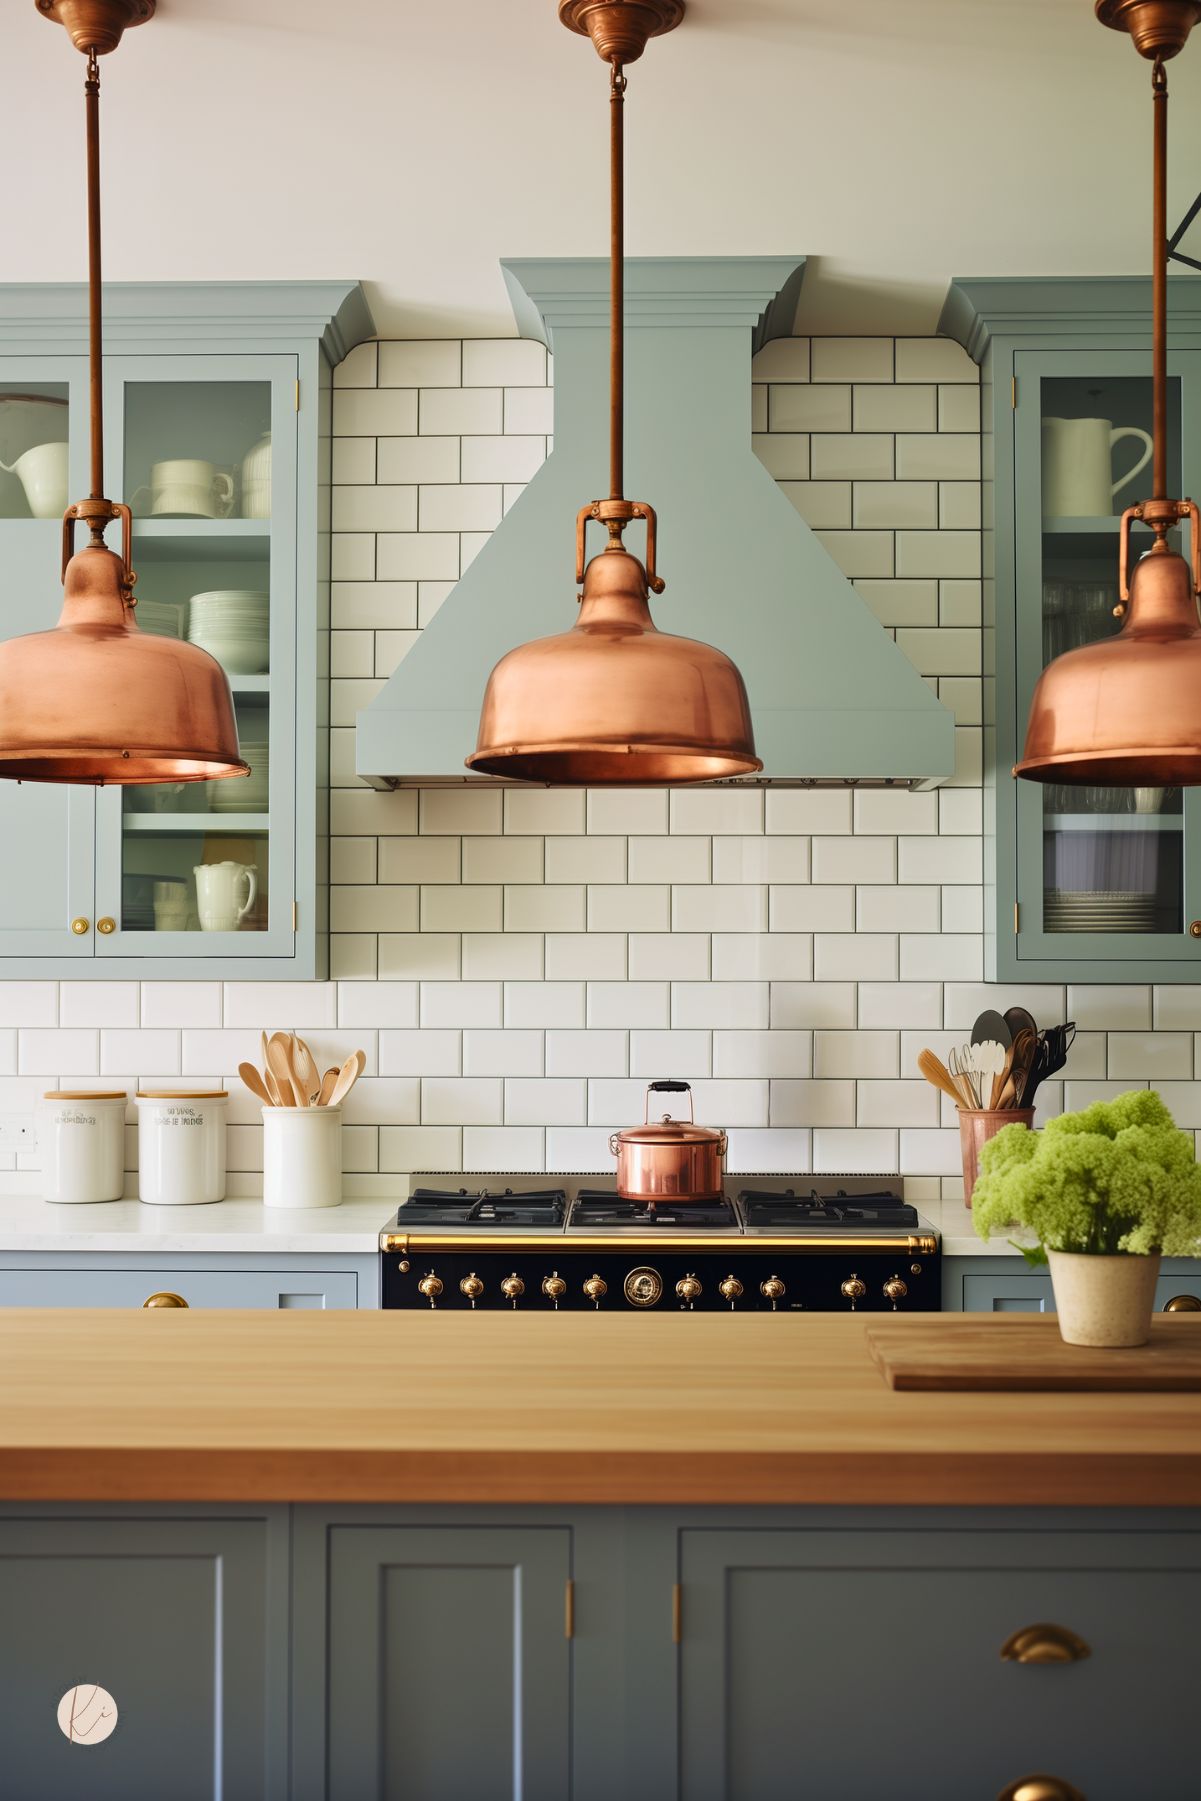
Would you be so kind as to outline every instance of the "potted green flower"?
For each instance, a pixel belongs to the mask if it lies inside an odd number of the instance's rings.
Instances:
[[[1006,1127],[984,1147],[972,1202],[974,1227],[982,1239],[1019,1225],[1034,1233],[1036,1246],[1017,1245],[1031,1263],[1049,1262],[1062,1338],[1068,1343],[1098,1346],[1138,1345],[1147,1342],[1161,1255],[1196,1255],[1201,1247],[1201,1178],[1191,1134],[1179,1130],[1157,1093],[1139,1090],[1051,1120],[1038,1133],[1016,1125]]]

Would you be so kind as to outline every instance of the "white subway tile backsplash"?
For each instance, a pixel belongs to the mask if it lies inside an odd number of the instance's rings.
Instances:
[[[539,1126],[468,1126],[462,1129],[462,1170],[488,1172],[504,1170],[539,1172],[544,1168],[544,1130]]]
[[[711,1068],[711,1032],[707,1030],[686,1030],[658,1031],[636,1030],[630,1033],[630,1075],[648,1080],[672,1078],[690,1079],[708,1074]]]
[[[850,1077],[892,1078],[898,1076],[900,1040],[898,1032],[875,1030],[817,1030],[814,1035],[814,1073],[821,1077]]]
[[[587,831],[603,835],[661,835],[667,833],[669,824],[669,791],[665,789],[591,790],[587,795]],[[576,832],[584,829],[583,823],[570,827]],[[582,803],[585,797],[577,794],[572,798]]]
[[[735,1129],[730,1132],[727,1159],[727,1170],[738,1173],[781,1174],[806,1173],[812,1169],[811,1133],[807,1130],[777,1129],[769,1130]]]
[[[770,1085],[770,1122],[773,1127],[828,1127],[851,1126],[855,1125],[856,1085],[852,1080],[817,1080],[773,1080]]]
[[[1201,984],[1183,984],[1170,986],[1156,986],[1153,991],[1153,1010],[1154,1024],[1157,1029],[1171,1030],[1176,1029],[1201,1030]]]
[[[219,1027],[222,1017],[222,985],[215,982],[151,982],[140,984],[140,1024],[145,1027]]]
[[[781,789],[767,789],[765,796],[765,830],[769,835],[782,834],[793,835],[847,833],[852,831],[852,794],[850,790],[830,789]]]
[[[898,1173],[899,1135],[895,1130],[863,1128],[853,1129],[819,1128],[813,1131],[813,1155],[812,1166],[814,1173],[881,1174]],[[937,1135],[952,1141],[952,1134],[946,1133]],[[953,1142],[958,1157],[957,1135]]]
[[[1149,985],[1070,985],[1066,994],[1067,1018],[1073,1019],[1081,1030],[1132,1031],[1149,1031],[1152,1026],[1152,991]]]
[[[734,1030],[718,1029],[713,1034],[713,1072],[715,1077],[745,1078],[752,1077],[808,1077],[812,1071],[812,1033],[804,1030]]]
[[[463,788],[459,789],[425,789],[420,791],[420,831],[422,836],[496,834],[502,831],[502,795],[500,790]]]
[[[776,886],[770,888],[769,920],[772,933],[782,932],[807,933],[853,931],[855,927],[855,890],[849,886]]]
[[[420,892],[420,915],[422,929],[442,929],[456,932],[499,933],[504,923],[503,890],[498,886],[424,886]]]
[[[609,1128],[603,1127],[551,1127],[546,1130],[545,1169],[551,1172],[583,1172],[609,1168],[612,1161],[608,1146]]]
[[[721,836],[712,840],[712,882],[717,883],[804,883],[810,880],[810,841],[807,837],[778,835],[757,836]],[[668,845],[686,843],[707,844],[707,840],[684,840],[679,838],[661,841]],[[697,876],[679,875],[678,881],[708,880],[708,870]]]
[[[595,1027],[581,1030],[548,1030],[545,1035],[546,1075],[551,1076],[624,1077],[629,1061],[628,1037],[626,1029],[599,1029]]]
[[[547,884],[568,883],[617,883],[626,881],[626,838],[613,836],[581,836],[562,835],[546,840],[545,865],[545,880]]]
[[[0,1024],[6,1027],[48,1027],[58,1024],[59,995],[58,986],[55,982],[29,981],[1,981],[0,986]]]
[[[139,1004],[138,987],[135,982],[80,982],[64,981],[59,988],[59,1006],[58,1023],[64,1027],[137,1027],[139,1020]],[[19,1022],[5,1019],[4,1023],[11,1025]]]
[[[412,932],[400,934],[381,934],[378,939],[378,976],[383,981],[415,980],[419,981],[452,980],[461,974],[461,940],[456,934]]]
[[[462,386],[543,387],[547,379],[547,354],[544,346],[533,340],[524,339],[464,340],[462,348]],[[946,376],[941,379],[962,379],[957,377]]]
[[[717,971],[711,968],[711,943],[716,944],[707,934],[666,933],[631,933],[628,938],[628,974],[631,980],[706,980]],[[607,972],[597,971],[598,976]]]
[[[462,882],[467,883],[541,883],[543,877],[544,841],[541,837],[506,835],[502,836],[491,834],[481,837],[463,837],[462,842]]]
[[[422,1077],[420,1085],[421,1123],[431,1125],[502,1124],[503,1088],[501,1080],[488,1078]]]
[[[815,983],[806,981],[773,981],[770,985],[770,1024],[773,1031],[801,1028],[851,1029],[855,1024],[855,984],[850,982]]]
[[[460,1074],[462,1063],[461,1033],[453,1030],[411,1029],[385,1029],[380,1031],[378,1041],[379,1072],[382,1077],[415,1077]],[[464,1069],[465,1074],[495,1073],[499,1072]]]
[[[394,1126],[382,1125],[379,1132],[380,1154],[380,1169],[384,1172],[409,1173],[417,1171],[456,1171],[462,1167],[462,1132],[455,1128],[420,1126]]]
[[[419,340],[409,342],[397,341],[380,343],[379,348],[378,382],[379,388],[403,388],[410,389],[435,386],[457,387],[461,385],[464,347],[461,340]]]
[[[936,1128],[939,1123],[939,1093],[923,1079],[913,1080],[864,1080],[856,1083],[856,1103],[855,1124],[867,1127],[883,1127]]]
[[[538,933],[496,932],[481,933],[465,932],[462,938],[462,974],[465,980],[538,980],[544,973],[544,936]]]
[[[1107,1075],[1111,1078],[1156,1084],[1166,1080],[1186,1080],[1193,1076],[1193,1035],[1188,1032],[1110,1032],[1108,1041]],[[1066,1072],[1072,1077],[1078,1073],[1074,1067]]]
[[[507,885],[504,890],[504,928],[506,932],[583,932],[591,922],[589,897],[595,890],[586,889],[583,884],[564,884],[557,885]]]
[[[557,1080],[514,1078],[504,1082],[504,1116],[506,1125],[557,1126],[581,1125],[587,1123],[587,1093],[585,1080]]]
[[[462,1074],[470,1077],[493,1076],[516,1076],[535,1077],[544,1074],[545,1052],[544,1033],[534,1029],[489,1030],[472,1028],[462,1033]]]
[[[563,1027],[582,1027],[586,1024],[585,985],[581,982],[517,983],[504,984],[504,1025],[510,1026],[542,1028]]]
[[[750,879],[735,873],[717,874],[716,848],[750,842],[763,845],[764,839],[747,840],[644,834],[623,841],[628,845],[628,879],[632,884],[673,882],[687,884],[707,883],[711,879],[718,881],[738,881]]]
[[[181,1033],[169,1029],[152,1030],[134,1029],[101,1029],[99,1073],[118,1075],[134,1067],[140,1078],[170,1076],[180,1074],[181,1048]]]
[[[601,932],[666,932],[672,929],[670,888],[666,884],[627,885],[592,885],[587,890],[587,930]]]
[[[898,949],[896,936],[891,934],[847,934],[821,933],[814,937],[814,975],[819,980],[892,980],[898,974]]]
[[[667,980],[643,982],[590,982],[587,991],[587,1025],[592,1028],[668,1027],[671,1023],[670,1012],[670,989]]]
[[[811,934],[774,931],[769,933],[751,934],[714,934],[712,940],[711,976],[714,981],[807,981],[812,974],[813,949]]]
[[[695,1115],[698,1120],[719,1122],[723,1127],[764,1127],[770,1123],[770,1083],[763,1079],[741,1080],[701,1079],[692,1083]]]
[[[768,928],[769,892],[765,886],[756,884],[698,885],[674,885],[671,891],[671,923],[673,930],[688,932],[762,932]]]
[[[642,1120],[646,1105],[646,1083],[633,1078],[590,1080],[588,1084],[588,1120],[590,1125],[621,1128]]]
[[[52,1029],[21,1027],[18,1034],[18,1072],[23,1075],[40,1075],[64,1077],[70,1072],[88,1075],[99,1074],[99,1030],[86,1028]]]
[[[939,981],[889,983],[860,983],[858,989],[858,1025],[862,1028],[921,1028],[938,1029],[942,1024],[943,989]]]
[[[941,911],[941,891],[938,887],[859,886],[855,892],[855,929],[869,933],[895,929],[901,932],[936,932],[940,929]]]
[[[763,830],[764,810],[762,790],[747,788],[710,789],[685,788],[670,791],[669,802],[670,830],[672,834],[705,835],[758,833]]]
[[[769,990],[767,982],[709,983],[676,982],[671,987],[671,1023],[674,1028],[702,1027],[708,1029],[720,1027],[737,1027],[767,1029],[769,1022]]]
[[[980,935],[943,932],[938,934],[901,934],[899,976],[904,980],[970,981],[983,975],[983,939]]]
[[[550,933],[545,936],[545,975],[548,980],[624,980],[627,975],[642,974],[627,966],[627,944],[634,943],[621,933],[582,932],[578,933]],[[670,977],[672,970],[662,970],[662,975]]]
[[[497,981],[422,981],[420,989],[420,1022],[423,1027],[499,1027],[502,1023],[502,984]]]
[[[830,381],[867,381],[892,382],[894,378],[894,343],[891,338],[847,337],[827,337],[811,340],[811,380],[815,383]]]

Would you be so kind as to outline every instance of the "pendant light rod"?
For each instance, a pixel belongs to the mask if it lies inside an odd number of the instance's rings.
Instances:
[[[611,263],[610,419],[610,499],[624,499],[624,114],[626,80],[620,59],[615,56],[611,62],[610,109]]]
[[[97,52],[94,46],[89,48],[85,81],[89,308],[90,461],[90,500],[102,500],[104,484],[101,214],[99,119],[100,78]],[[93,516],[91,524],[93,542],[103,538],[103,521]]]
[[[1153,329],[1153,499],[1162,500],[1168,498],[1167,449],[1167,273],[1168,251],[1167,206],[1167,163],[1168,89],[1166,69],[1162,58],[1156,57],[1152,70],[1154,148],[1152,297]]]

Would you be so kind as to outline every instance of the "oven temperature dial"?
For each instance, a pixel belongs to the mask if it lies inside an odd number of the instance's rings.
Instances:
[[[429,1300],[431,1308],[436,1308],[438,1297],[443,1293],[443,1284],[432,1269],[427,1275],[419,1280],[418,1289],[421,1294]]]
[[[559,1301],[566,1292],[566,1283],[555,1270],[550,1276],[544,1278],[541,1285],[543,1294],[552,1301],[553,1305],[557,1311]]]
[[[511,1303],[515,1309],[518,1300],[525,1290],[524,1281],[514,1272],[507,1277],[503,1279],[500,1285],[502,1293]]]
[[[894,1275],[883,1284],[883,1291],[885,1298],[891,1302],[892,1310],[898,1310],[898,1303],[908,1295],[907,1283],[898,1275]]]
[[[732,1310],[737,1299],[741,1297],[744,1292],[744,1287],[740,1280],[731,1273],[719,1283],[719,1291],[722,1297],[729,1302]]]
[[[690,1272],[686,1276],[676,1283],[676,1293],[679,1298],[691,1310],[702,1292],[702,1285],[695,1275]]]
[[[629,1271],[624,1279],[623,1290],[625,1298],[630,1305],[640,1308],[649,1308],[658,1302],[663,1292],[663,1279],[656,1270],[648,1266],[639,1266]]]
[[[866,1296],[867,1290],[866,1283],[853,1272],[850,1277],[842,1282],[840,1288],[841,1295],[851,1303],[851,1311],[855,1310],[856,1304]]]
[[[608,1291],[608,1285],[598,1274],[594,1274],[583,1283],[583,1294],[597,1306]]]
[[[778,1301],[785,1295],[785,1284],[778,1276],[773,1275],[760,1284],[760,1293],[771,1302],[772,1310],[776,1310]]]
[[[484,1291],[484,1283],[475,1272],[471,1272],[468,1276],[462,1279],[459,1285],[461,1293],[469,1300],[471,1307],[475,1308],[476,1302],[482,1295]]]

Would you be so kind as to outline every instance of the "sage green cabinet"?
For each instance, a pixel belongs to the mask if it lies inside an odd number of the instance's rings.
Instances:
[[[327,971],[329,503],[332,369],[373,327],[360,289],[346,283],[123,286],[106,291],[106,491],[132,504],[141,629],[200,642],[228,668],[249,780],[95,790],[0,782],[0,826],[7,852],[0,878],[0,973],[25,976],[320,977]],[[85,295],[76,288],[0,288],[0,461],[16,468],[0,475],[0,551],[7,574],[0,624],[4,636],[46,628],[58,619],[60,504],[86,491]],[[237,916],[204,911],[196,871],[217,862],[238,864]],[[47,445],[65,442],[66,494],[34,478],[59,466]]]
[[[996,979],[1201,981],[1201,790],[1039,785],[1012,777],[1039,671],[1057,654],[1117,632],[1120,512],[1150,493],[1150,283],[1142,280],[964,280],[953,285],[941,323],[982,364],[983,412],[987,974]],[[1171,281],[1168,416],[1169,491],[1186,495],[1201,483],[1201,282],[1187,276]],[[1151,544],[1150,534],[1136,524],[1130,547],[1135,558]],[[1173,533],[1174,547],[1187,551],[1187,532]]]

